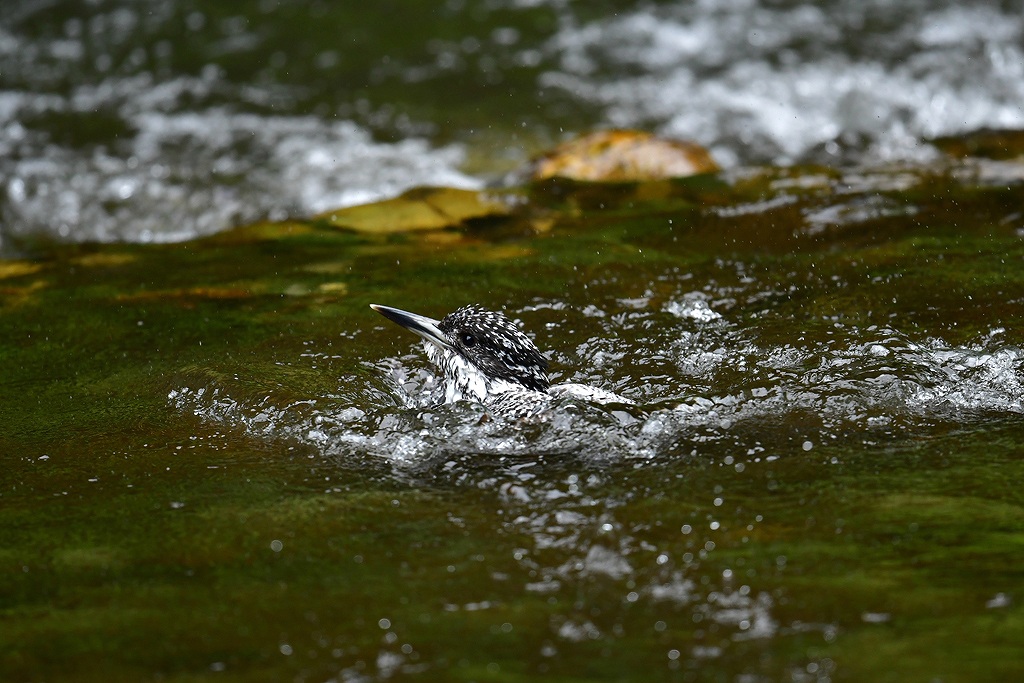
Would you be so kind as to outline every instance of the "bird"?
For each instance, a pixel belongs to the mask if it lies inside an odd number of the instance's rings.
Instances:
[[[552,406],[557,397],[570,396],[598,403],[633,403],[627,399],[612,392],[582,384],[568,383],[551,386],[548,375],[548,362],[531,339],[512,321],[502,313],[474,304],[463,306],[437,320],[390,306],[371,304],[371,308],[389,320],[421,337],[429,360],[438,368],[443,376],[443,402],[448,403],[464,400],[478,401],[491,413],[504,418],[513,419],[537,416]]]

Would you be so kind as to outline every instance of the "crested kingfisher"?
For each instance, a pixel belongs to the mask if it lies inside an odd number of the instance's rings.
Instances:
[[[551,386],[548,377],[548,362],[528,336],[501,312],[492,311],[478,305],[463,306],[438,320],[388,306],[371,304],[371,308],[395,323],[419,335],[423,339],[427,357],[443,374],[443,401],[474,400],[480,402],[491,412],[499,416],[512,419],[537,415],[549,407],[555,397],[571,396],[599,403],[633,403],[627,399],[611,392],[581,384],[568,383]]]

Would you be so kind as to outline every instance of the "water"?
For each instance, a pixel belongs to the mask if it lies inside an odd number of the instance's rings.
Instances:
[[[599,303],[581,309],[560,299],[541,299],[507,312],[522,320],[552,354],[560,380],[586,382],[622,393],[640,405],[631,408],[562,401],[538,421],[489,421],[477,404],[431,405],[427,399],[435,377],[414,343],[390,324],[383,329],[411,352],[368,361],[331,396],[300,399],[257,389],[253,400],[238,378],[185,377],[167,396],[171,406],[208,424],[307,451],[312,461],[385,469],[386,479],[459,501],[443,515],[456,538],[497,536],[498,558],[491,549],[439,568],[432,581],[467,573],[478,577],[469,589],[442,590],[441,612],[507,641],[517,654],[492,670],[493,675],[525,658],[536,676],[565,674],[579,667],[598,679],[623,666],[660,680],[690,680],[699,670],[729,681],[762,675],[817,681],[852,675],[849,657],[825,654],[831,644],[857,638],[845,634],[903,621],[900,599],[848,576],[838,586],[859,596],[840,606],[822,606],[816,597],[832,586],[819,584],[807,594],[782,576],[829,575],[845,566],[874,575],[861,554],[879,532],[892,547],[908,544],[907,562],[919,563],[930,541],[917,539],[935,502],[916,489],[908,494],[881,489],[865,496],[864,482],[895,468],[909,478],[938,474],[928,460],[957,448],[953,443],[985,442],[988,429],[1020,423],[1024,357],[1002,328],[992,328],[963,344],[886,325],[859,326],[832,316],[803,321],[800,332],[763,310],[749,317],[749,302],[784,301],[784,293],[747,276],[744,288],[714,284],[695,291],[690,276],[672,269],[655,278],[663,291],[617,300],[597,280],[586,283]],[[431,676],[439,662],[423,651],[438,641],[388,611],[381,620],[382,644],[374,655],[341,669],[342,677]],[[304,370],[348,364],[349,355],[311,344],[290,364]],[[897,521],[874,533],[858,507],[892,509]],[[1005,606],[1007,582],[999,578],[984,594],[985,604]],[[522,617],[506,601],[547,604],[543,618]],[[330,473],[322,484],[328,493],[346,490]],[[591,669],[583,661],[597,645],[604,654]],[[769,652],[791,665],[754,664]],[[959,484],[932,482],[947,493]],[[619,646],[644,652],[631,658]],[[800,654],[782,655],[794,643]]]
[[[592,308],[585,317],[596,318],[596,326],[562,302],[541,302],[516,315],[542,310],[559,310],[566,320],[545,326],[572,350],[553,353],[564,371],[558,373],[560,381],[580,382],[615,391],[636,404],[603,406],[565,398],[538,419],[524,422],[484,419],[483,406],[467,401],[439,406],[429,400],[437,378],[428,363],[414,355],[363,363],[371,388],[323,400],[278,398],[269,393],[255,402],[231,397],[240,388],[234,383],[195,381],[171,391],[168,398],[174,407],[219,424],[242,426],[252,435],[306,444],[325,456],[347,458],[368,453],[403,466],[465,457],[513,456],[526,452],[543,457],[578,456],[592,462],[670,460],[689,455],[763,451],[765,442],[817,444],[852,438],[870,441],[911,434],[925,435],[993,416],[1024,414],[1024,356],[1018,347],[1004,343],[1005,328],[994,328],[969,344],[953,345],[929,335],[918,340],[890,326],[859,327],[828,319],[809,323],[816,340],[800,334],[791,344],[763,344],[756,337],[774,332],[771,322],[744,330],[720,317],[706,320],[713,311],[704,301],[722,296],[713,290],[669,298],[662,311],[636,310],[636,300],[617,311]],[[308,363],[325,357],[311,349]],[[664,312],[685,320],[675,324]]]
[[[15,680],[50,674],[70,679],[259,677],[334,680],[499,679],[514,671],[535,679],[658,680],[874,680],[896,670],[907,677],[967,680],[1019,678],[1019,562],[1024,300],[1019,179],[1010,160],[977,175],[973,159],[942,168],[782,169],[638,188],[560,185],[535,188],[531,201],[555,220],[543,234],[529,229],[531,215],[463,230],[375,236],[286,221],[179,245],[101,245],[52,248],[47,258],[6,261],[0,272],[4,476],[0,488],[5,536],[0,670]],[[504,310],[523,325],[551,360],[553,380],[582,382],[620,393],[636,406],[561,401],[540,421],[488,420],[479,404],[431,405],[425,398],[435,377],[416,339],[367,307],[380,300],[437,316],[468,300]]]
[[[654,125],[665,132],[702,141],[727,165],[765,160],[779,163],[814,156],[832,164],[848,159],[926,159],[932,152],[923,139],[965,130],[989,127],[1020,127],[1024,117],[1021,105],[1024,70],[1020,47],[1024,21],[1017,3],[976,4],[967,9],[955,3],[917,2],[894,4],[885,2],[767,3],[742,1],[673,4],[590,21],[560,32],[554,39],[561,69],[544,75],[542,82],[602,106],[605,119],[617,126]]]
[[[705,144],[725,167],[815,159],[828,164],[936,158],[927,138],[971,129],[1024,126],[1024,66],[1022,8],[1015,2],[958,3],[764,2],[649,3],[443,2],[403,8],[402,31],[396,31],[390,10],[314,3],[245,2],[228,8],[210,2],[102,2],[79,6],[22,0],[0,9],[0,248],[11,252],[37,240],[161,242],[183,240],[267,217],[308,214],[389,196],[422,183],[477,188],[567,134],[604,126],[641,126]]]
[[[1024,221],[1018,140],[994,158],[937,154],[921,138],[976,125],[1016,125],[1021,16],[1014,4],[678,4],[501,2],[402,6],[408,20],[345,3],[4,3],[0,13],[3,259],[0,263],[0,619],[0,678],[15,680],[640,680],[645,681],[1020,680],[1024,326]],[[631,186],[547,182],[523,191],[522,212],[454,229],[371,235],[298,220],[226,230],[231,223],[309,213],[429,181],[477,187],[567,132],[610,123],[639,123],[705,141],[728,167],[719,177]],[[426,399],[436,378],[416,339],[367,308],[376,301],[438,317],[469,301],[508,312],[550,358],[553,382],[581,382],[623,394],[634,406],[562,400],[540,421],[494,421],[476,404],[433,405]],[[658,77],[658,98],[631,97]],[[815,99],[801,89],[818,83],[833,96]]]

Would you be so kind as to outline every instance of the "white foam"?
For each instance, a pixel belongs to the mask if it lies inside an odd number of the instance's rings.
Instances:
[[[609,123],[625,126],[657,124],[664,132],[708,143],[723,164],[754,160],[790,161],[845,134],[867,136],[869,159],[927,159],[932,153],[920,145],[920,138],[984,127],[1024,126],[1024,15],[995,7],[936,7],[932,4],[902,3],[880,6],[870,3],[835,1],[824,7],[780,7],[752,1],[722,3],[683,3],[652,9],[648,7],[579,25],[568,23],[552,40],[549,47],[559,58],[559,68],[545,73],[542,82],[604,107]]]
[[[460,147],[433,148],[423,140],[409,139],[391,144],[374,142],[367,131],[348,121],[333,122],[311,117],[272,117],[214,109],[168,113],[158,110],[163,98],[150,96],[151,102],[127,100],[122,108],[126,123],[137,132],[115,149],[101,146],[86,156],[76,150],[50,146],[43,155],[23,152],[33,143],[15,129],[0,133],[0,145],[20,149],[23,153],[0,164],[8,180],[3,219],[12,235],[42,232],[77,240],[178,241],[267,217],[305,216],[337,207],[376,200],[424,183],[470,188],[480,187],[480,182],[454,170],[463,161]],[[80,111],[113,95],[80,91],[67,102],[52,105],[58,111]],[[189,89],[186,83],[162,84],[179,94]],[[41,105],[29,95],[23,95],[21,107]],[[106,82],[101,88],[123,89]]]
[[[740,377],[742,384],[735,392],[712,397],[696,397],[680,403],[675,411],[679,418],[674,423],[663,415],[653,415],[658,435],[686,426],[707,425],[724,434],[738,423],[774,422],[786,416],[804,413],[816,415],[825,429],[840,428],[868,429],[891,424],[893,420],[924,426],[942,420],[957,420],[985,414],[1024,414],[1024,353],[1016,347],[1000,346],[992,334],[976,345],[951,346],[936,338],[913,342],[906,334],[885,328],[866,333],[852,329],[849,344],[818,343],[807,347],[762,348],[752,344],[736,344],[693,359],[694,350],[684,343],[674,350],[681,370],[711,384],[724,368],[736,367],[748,359],[756,360],[756,371]]]
[[[843,0],[791,7],[760,0],[707,1],[650,5],[583,22],[575,5],[561,0],[503,0],[503,5],[522,12],[548,3],[560,26],[552,37],[495,27],[493,49],[518,51],[518,58],[467,61],[460,69],[485,69],[488,80],[502,78],[502,71],[545,65],[535,91],[524,95],[546,101],[555,87],[601,125],[652,127],[708,145],[725,166],[764,161],[786,162],[812,154],[826,162],[851,153],[866,161],[929,160],[936,154],[921,138],[977,128],[1024,127],[1024,15],[998,3],[871,3]],[[69,240],[176,241],[264,218],[302,215],[391,196],[418,184],[439,184],[476,189],[482,182],[461,172],[465,151],[460,145],[437,146],[418,136],[441,122],[394,122],[408,137],[391,143],[375,141],[365,127],[327,114],[297,116],[295,86],[286,82],[234,83],[213,64],[192,75],[157,76],[130,60],[114,69],[112,56],[87,43],[91,35],[104,35],[110,45],[126,45],[176,18],[172,5],[148,2],[146,10],[117,6],[65,22],[53,36],[41,37],[0,27],[0,71],[15,84],[0,92],[0,238],[42,233]],[[87,117],[98,113],[121,120],[125,127],[117,138],[79,147],[52,138],[59,124],[32,125],[41,117]],[[222,48],[235,51],[259,38],[244,21],[233,21]],[[981,177],[1018,177],[1020,169],[979,165]],[[394,77],[415,80],[423,65],[394,66]],[[371,104],[356,101],[345,105],[372,121]],[[479,42],[469,38],[456,51],[480,52]],[[202,26],[202,14],[185,19],[194,31]],[[383,103],[380,111],[401,111],[402,103]]]
[[[700,322],[705,323],[720,319],[722,316],[711,308],[708,303],[708,296],[701,292],[690,292],[677,299],[671,300],[664,305],[663,310],[678,318],[690,319]]]

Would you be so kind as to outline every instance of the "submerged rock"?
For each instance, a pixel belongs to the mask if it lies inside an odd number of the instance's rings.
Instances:
[[[314,217],[315,221],[358,232],[384,234],[457,227],[470,221],[507,216],[512,212],[512,203],[490,193],[443,187],[422,187],[409,190],[397,197],[391,199],[329,211]]]
[[[536,159],[527,167],[498,183],[502,188],[481,191],[442,187],[416,187],[390,199],[323,212],[313,217],[311,222],[360,233],[387,234],[462,228],[486,222],[501,223],[518,218],[528,232],[541,233],[550,229],[553,220],[542,211],[531,211],[525,206],[520,193],[525,185],[556,179],[594,183],[621,183],[656,184],[660,181],[717,172],[719,168],[705,149],[694,143],[657,137],[647,132],[626,130],[610,130],[589,134],[559,145]],[[662,186],[646,198],[662,197],[667,193]],[[611,202],[611,197],[603,197],[598,203]]]
[[[528,170],[529,179],[536,181],[557,177],[594,182],[640,182],[682,177],[717,172],[719,168],[706,149],[692,142],[657,137],[647,132],[628,130],[609,130],[588,134],[559,145],[535,160]]]

